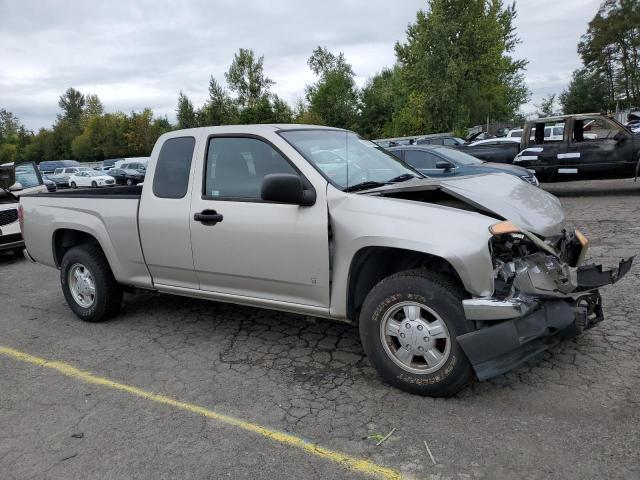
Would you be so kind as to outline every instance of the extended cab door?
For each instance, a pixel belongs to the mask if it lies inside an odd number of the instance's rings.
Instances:
[[[603,116],[595,115],[594,116],[576,117],[574,121],[568,151],[574,160],[571,166],[575,168],[574,176],[582,178],[599,178],[633,176],[636,162],[633,157],[633,143],[631,137],[622,126]]]
[[[233,298],[258,299],[319,307],[329,307],[329,248],[328,215],[326,201],[326,183],[307,163],[295,165],[287,155],[299,155],[280,137],[274,132],[268,138],[246,134],[213,135],[207,138],[202,152],[198,155],[197,178],[204,178],[202,184],[194,188],[190,215],[191,235],[194,263],[201,289]],[[313,206],[305,206],[261,201],[261,184],[265,175],[277,173],[299,174],[307,184],[315,189],[317,198]],[[315,185],[309,181],[309,174],[316,174]]]
[[[145,261],[155,284],[198,290],[198,281],[194,271],[191,247],[190,224],[190,206],[191,198],[189,193],[193,183],[193,159],[196,140],[195,136],[187,136],[180,132],[176,132],[162,136],[154,148],[152,156],[156,161],[151,163],[139,207],[139,225],[140,239]]]

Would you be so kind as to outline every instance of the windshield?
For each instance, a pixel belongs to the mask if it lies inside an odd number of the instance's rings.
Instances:
[[[94,170],[87,170],[86,172],[89,176],[93,177],[100,176],[104,175],[102,173]]]
[[[443,148],[438,148],[437,153],[452,161],[457,164],[466,165],[478,165],[484,163],[483,161],[466,153],[460,151],[452,148],[445,147]]]
[[[425,177],[399,159],[384,150],[374,143],[359,137],[354,132],[318,129],[310,130],[294,130],[280,132],[281,136],[286,140],[333,183],[342,189],[367,182],[384,183],[392,181],[400,181],[415,177]]]

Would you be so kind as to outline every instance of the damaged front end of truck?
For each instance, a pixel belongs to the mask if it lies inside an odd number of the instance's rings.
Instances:
[[[467,320],[476,322],[476,331],[456,337],[481,381],[506,372],[534,357],[563,340],[573,338],[603,320],[602,302],[598,288],[618,281],[630,270],[633,257],[621,261],[616,269],[607,270],[597,264],[584,265],[589,242],[579,230],[569,233],[564,231],[559,235],[543,238],[519,227],[508,220],[494,225],[490,228],[492,236],[489,246],[493,262],[495,291],[491,297],[480,297],[462,300]]]

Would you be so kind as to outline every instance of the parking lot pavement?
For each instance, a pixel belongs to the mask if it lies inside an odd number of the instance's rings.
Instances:
[[[125,308],[121,316],[104,324],[81,323],[70,313],[60,291],[57,271],[4,255],[0,260],[0,345],[77,368],[96,376],[264,426],[269,431],[287,432],[305,441],[400,472],[407,478],[537,478],[541,479],[640,478],[640,269],[636,265],[622,282],[603,291],[606,321],[576,340],[562,344],[537,361],[488,382],[478,382],[452,399],[431,399],[406,394],[384,384],[363,355],[355,327],[281,313],[156,294],[127,295]],[[344,468],[341,462],[205,416],[102,384],[91,383],[58,370],[0,354],[0,470],[2,478],[367,478],[367,473]],[[640,185],[628,180],[546,185],[564,204],[569,222],[586,232],[591,241],[590,259],[614,266],[621,257],[640,252]],[[427,441],[437,463],[433,465],[422,442]],[[393,435],[378,447],[377,440],[395,428]]]

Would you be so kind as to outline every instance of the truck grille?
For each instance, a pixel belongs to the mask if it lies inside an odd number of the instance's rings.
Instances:
[[[0,226],[8,225],[9,224],[13,223],[18,220],[18,214],[17,209],[9,209],[11,210],[0,211]]]
[[[15,234],[11,234],[2,236],[0,236],[0,245],[3,245],[22,241],[22,236],[19,232]]]

